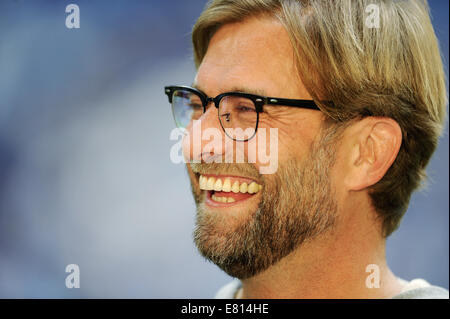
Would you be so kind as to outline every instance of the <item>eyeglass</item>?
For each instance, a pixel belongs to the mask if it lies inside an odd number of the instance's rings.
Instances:
[[[209,97],[198,89],[186,86],[165,86],[165,92],[172,106],[172,111],[176,125],[180,128],[186,128],[192,120],[198,120],[206,110],[207,105],[212,101],[218,110],[219,121],[224,131],[228,137],[236,141],[247,141],[254,137],[258,128],[259,118],[259,113],[263,112],[263,105],[278,105],[303,108],[315,110],[320,110],[313,100],[286,99],[282,98],[267,97],[251,94],[239,92],[228,92],[220,94],[215,97]]]

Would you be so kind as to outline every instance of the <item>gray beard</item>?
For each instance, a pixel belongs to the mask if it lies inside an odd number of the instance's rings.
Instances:
[[[194,195],[197,205],[196,227],[194,231],[194,241],[201,255],[215,264],[229,275],[241,279],[249,278],[265,270],[298,248],[304,242],[312,239],[333,227],[336,222],[337,206],[330,180],[330,168],[334,165],[335,156],[334,145],[330,145],[328,138],[324,138],[319,145],[313,146],[309,156],[301,162],[292,159],[280,166],[276,174],[261,176],[264,186],[261,199],[258,209],[252,213],[243,212],[244,221],[240,220],[238,226],[228,231],[222,229],[230,215],[213,215],[206,209],[201,198]],[[199,164],[207,166],[215,164]]]

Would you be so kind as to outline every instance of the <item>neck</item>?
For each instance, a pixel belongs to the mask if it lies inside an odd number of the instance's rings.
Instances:
[[[311,299],[358,298],[390,298],[401,291],[401,285],[388,267],[385,258],[385,241],[374,227],[362,228],[349,221],[345,227],[337,227],[314,239],[303,243],[299,248],[266,270],[250,278],[242,280],[242,288],[238,294],[237,298],[284,298],[289,299],[300,298]],[[379,271],[379,281],[376,280],[376,270],[367,265],[374,265]]]

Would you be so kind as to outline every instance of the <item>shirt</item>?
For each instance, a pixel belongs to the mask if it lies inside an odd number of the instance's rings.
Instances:
[[[409,282],[399,278],[399,279],[404,285],[404,286],[401,292],[393,297],[393,299],[449,299],[449,291],[441,287],[431,285],[425,280],[420,278],[409,281]],[[233,281],[224,286],[216,293],[215,298],[218,299],[234,299],[237,293],[241,286],[241,282],[238,280],[233,280]]]

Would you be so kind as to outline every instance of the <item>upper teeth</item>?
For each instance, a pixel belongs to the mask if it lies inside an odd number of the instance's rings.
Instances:
[[[207,177],[200,174],[199,183],[200,189],[205,190],[213,190],[218,192],[220,191],[224,192],[245,193],[253,194],[258,192],[262,189],[262,185],[257,184],[256,182],[251,182],[249,185],[245,182],[241,183],[237,180],[232,183],[230,178],[225,178],[223,182],[221,178]]]

